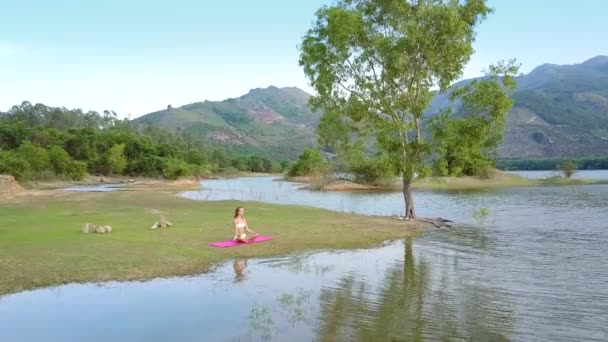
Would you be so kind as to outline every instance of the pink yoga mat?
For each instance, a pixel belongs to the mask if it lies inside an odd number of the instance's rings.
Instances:
[[[272,240],[272,236],[258,236],[253,241],[245,243],[243,242],[239,242],[231,240],[216,242],[209,243],[209,246],[211,246],[220,248],[224,248],[236,246],[244,245]]]

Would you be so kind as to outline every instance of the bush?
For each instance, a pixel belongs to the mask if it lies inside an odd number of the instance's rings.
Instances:
[[[236,158],[231,161],[231,167],[237,170],[243,171],[247,170],[248,165],[247,164],[242,158]]]
[[[285,172],[289,170],[291,166],[290,162],[288,161],[281,161],[280,164],[280,170],[281,172]]]
[[[54,145],[49,151],[49,155],[50,163],[54,171],[58,175],[65,175],[70,167],[70,163],[72,162],[72,159],[66,151],[60,146]]]
[[[81,180],[85,178],[87,174],[87,164],[83,162],[79,161],[70,161],[65,171],[65,175],[71,179],[72,180]]]
[[[565,178],[571,178],[576,172],[578,168],[578,165],[573,161],[567,161],[559,165],[559,169],[563,174]]]
[[[165,159],[163,170],[163,177],[169,179],[174,180],[178,178],[191,175],[191,169],[189,165],[185,161],[178,159],[173,158]]]
[[[207,160],[203,155],[202,153],[196,150],[189,150],[187,154],[186,155],[186,161],[190,164],[198,165],[202,165],[207,164]]]
[[[126,172],[131,175],[148,176],[153,177],[161,175],[164,164],[163,160],[157,156],[151,155],[145,155],[139,159],[134,160],[130,161],[127,165]]]
[[[482,179],[491,179],[497,176],[497,170],[494,168],[490,166],[486,166],[488,167],[481,168],[477,173],[478,177]]]
[[[307,176],[316,173],[314,174],[322,173],[327,170],[328,165],[327,162],[323,157],[318,150],[312,149],[305,149],[303,153],[299,157],[296,163],[292,165],[292,166],[288,172],[288,176]]]
[[[378,180],[386,175],[386,172],[380,164],[376,163],[372,160],[373,161],[367,161],[350,167],[349,170],[354,174],[355,182],[365,184],[375,184]]]
[[[212,170],[211,165],[207,164],[203,165],[195,165],[191,164],[189,165],[190,169],[190,175],[191,175],[198,178],[203,178],[211,175],[212,174]]]
[[[18,180],[22,180],[27,179],[31,177],[31,171],[30,164],[26,160],[16,153],[8,151],[10,152],[0,152],[0,174],[7,174],[11,175]]]
[[[280,162],[273,161],[271,165],[271,168],[269,172],[274,173],[279,173],[283,172],[283,168]]]
[[[122,174],[127,165],[127,160],[124,154],[125,146],[124,144],[117,144],[108,149],[103,158],[103,173],[109,175],[118,174]]]
[[[18,155],[29,163],[30,168],[32,172],[36,173],[45,170],[49,169],[51,166],[48,152],[43,148],[37,146],[33,144],[29,141],[25,141],[16,151]]]
[[[444,177],[449,175],[450,173],[449,167],[446,159],[442,158],[438,158],[434,163],[433,170],[434,168],[434,173],[439,176],[443,176]]]

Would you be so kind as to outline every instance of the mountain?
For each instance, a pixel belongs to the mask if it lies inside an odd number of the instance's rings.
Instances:
[[[507,118],[505,140],[499,151],[501,158],[579,157],[608,156],[608,56],[597,56],[580,64],[570,65],[543,64],[528,74],[517,78],[517,88],[513,93],[514,104]],[[262,153],[279,159],[294,158],[306,147],[315,144],[315,128],[319,121],[319,113],[312,112],[308,107],[307,102],[311,95],[297,88],[284,88],[270,87],[262,89],[254,89],[239,98],[215,102],[205,101],[149,114],[137,119],[138,123],[155,125],[172,129],[180,129],[184,133],[241,151]],[[449,103],[449,94],[441,93],[435,96],[426,113],[428,118],[440,108],[449,105],[458,111],[459,103]],[[466,84],[471,79],[459,82],[454,86]]]
[[[580,64],[570,65],[545,64],[536,68],[528,74],[517,78],[517,89],[510,95],[514,101],[513,107],[507,117],[506,124],[505,140],[499,151],[501,157],[506,158],[573,157],[602,156],[608,155],[608,56],[597,56]],[[435,96],[426,114],[432,116],[441,106],[449,105],[448,94],[444,93]],[[465,80],[454,85],[462,85],[472,80]],[[456,103],[451,106],[457,110],[460,104]]]
[[[137,123],[158,126],[181,131],[184,135],[202,139],[229,149],[247,153],[256,153],[270,156],[276,159],[294,159],[306,147],[313,146],[316,140],[315,129],[319,122],[320,114],[309,110],[308,101],[311,95],[296,87],[279,88],[272,86],[267,88],[250,90],[246,95],[221,101],[206,101],[185,105],[178,108],[170,108],[145,115],[134,120]]]

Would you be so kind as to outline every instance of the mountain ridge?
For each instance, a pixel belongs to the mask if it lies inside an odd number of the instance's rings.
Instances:
[[[515,103],[507,117],[504,142],[499,149],[499,157],[506,158],[576,157],[603,156],[608,155],[608,56],[600,55],[577,64],[559,65],[546,63],[538,66],[527,74],[517,78],[517,88],[511,95]],[[312,95],[296,87],[282,87],[270,86],[265,88],[255,88],[241,96],[220,101],[203,101],[144,115],[133,121],[142,124],[150,124],[171,129],[176,129],[191,137],[206,139],[217,144],[243,152],[260,153],[280,159],[293,159],[306,147],[315,146],[315,130],[321,115],[309,109],[308,100]],[[449,92],[436,94],[424,116],[429,117],[440,107],[450,105],[457,111],[459,104],[448,102]],[[458,81],[454,86],[463,85],[473,79]]]

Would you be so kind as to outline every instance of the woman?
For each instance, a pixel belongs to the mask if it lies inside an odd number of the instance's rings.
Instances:
[[[233,221],[235,229],[235,235],[234,240],[238,242],[250,242],[254,240],[259,234],[249,229],[245,215],[244,217],[245,211],[243,207],[237,207],[235,211],[234,219]]]

